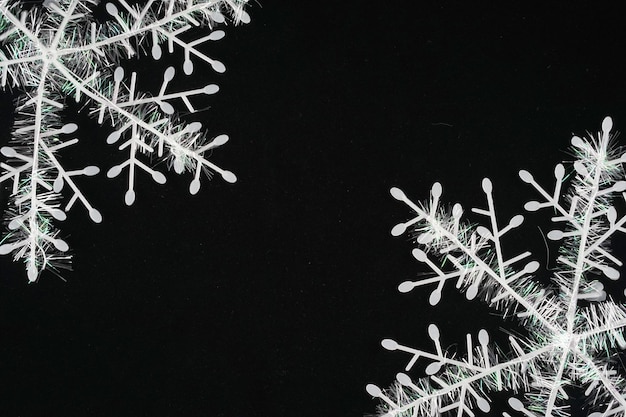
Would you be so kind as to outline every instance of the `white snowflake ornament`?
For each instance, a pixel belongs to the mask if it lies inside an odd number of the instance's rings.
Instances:
[[[101,125],[106,122],[114,128],[107,140],[125,154],[125,160],[107,171],[109,179],[124,174],[129,179],[124,201],[130,206],[135,200],[135,176],[142,172],[147,173],[157,183],[165,183],[166,176],[145,160],[164,161],[177,173],[192,172],[194,176],[189,188],[192,195],[199,191],[201,174],[219,173],[226,182],[236,182],[235,175],[209,161],[205,155],[209,151],[224,144],[229,138],[225,135],[209,138],[199,122],[185,123],[177,118],[172,103],[181,101],[191,113],[195,110],[192,103],[193,96],[217,93],[218,87],[213,84],[183,92],[170,92],[168,86],[177,73],[174,67],[165,69],[158,94],[151,96],[136,90],[137,74],[133,72],[128,76],[119,64],[124,57],[130,58],[148,49],[154,60],[160,59],[166,50],[171,53],[178,47],[184,52],[183,72],[188,75],[194,71],[194,61],[207,64],[217,73],[225,72],[225,66],[202,51],[206,43],[222,39],[224,32],[215,28],[230,16],[233,22],[248,22],[249,18],[243,7],[247,0],[151,0],[132,6],[123,0],[104,5],[110,19],[104,23],[94,22],[90,9],[99,3],[94,0],[48,0],[43,6],[24,11],[20,1],[0,0],[0,86],[19,91],[11,143],[0,149],[7,161],[1,163],[0,183],[11,184],[11,198],[5,216],[8,229],[0,241],[0,254],[13,254],[14,260],[24,260],[29,281],[36,281],[42,269],[56,269],[69,260],[68,244],[60,238],[55,223],[66,219],[66,212],[77,203],[84,206],[93,222],[102,222],[102,216],[77,186],[74,177],[97,175],[100,168],[91,165],[79,170],[65,169],[59,157],[62,150],[79,142],[73,136],[79,127],[73,123],[62,123],[60,115],[66,99],[84,102]],[[189,32],[194,26],[207,28],[201,37],[189,40]],[[69,197],[63,208],[60,202]]]
[[[399,291],[407,292],[419,287],[431,287],[430,304],[440,303],[444,286],[453,285],[470,300],[477,298],[485,301],[504,318],[513,317],[528,331],[525,336],[509,336],[510,346],[505,354],[491,343],[486,329],[478,332],[478,344],[471,333],[466,335],[466,355],[459,358],[442,350],[439,328],[434,324],[429,325],[428,334],[434,345],[434,351],[415,349],[386,338],[382,343],[384,349],[409,353],[410,360],[391,388],[384,390],[373,384],[367,386],[367,393],[382,400],[380,415],[401,417],[434,416],[472,416],[483,413],[493,413],[490,395],[498,390],[511,393],[504,416],[563,417],[582,412],[594,417],[626,416],[626,384],[622,368],[615,359],[619,351],[625,349],[626,308],[606,294],[602,280],[619,280],[622,261],[609,252],[609,240],[614,234],[626,232],[626,215],[619,215],[613,204],[614,198],[626,199],[626,184],[623,167],[626,158],[611,141],[612,120],[607,116],[597,137],[583,139],[575,136],[571,141],[576,160],[573,164],[571,186],[565,198],[561,194],[561,185],[569,175],[562,164],[554,169],[555,187],[550,193],[525,170],[519,172],[520,178],[539,192],[539,200],[525,203],[526,211],[548,209],[554,213],[549,239],[562,242],[550,286],[543,285],[534,276],[541,266],[526,252],[505,258],[502,243],[507,234],[524,222],[523,215],[514,216],[503,227],[496,215],[491,181],[485,178],[481,185],[487,201],[487,208],[473,208],[472,212],[487,219],[485,225],[475,226],[461,220],[464,209],[457,203],[450,209],[441,205],[442,187],[438,182],[432,188],[429,202],[416,204],[397,188],[391,190],[392,197],[410,206],[416,217],[394,227],[391,235],[398,236],[409,230],[415,232],[418,246],[412,253],[416,260],[432,271],[432,276],[400,284]],[[572,410],[566,388],[581,386],[585,404],[585,410]],[[429,362],[423,377],[410,378],[407,374],[421,357]]]

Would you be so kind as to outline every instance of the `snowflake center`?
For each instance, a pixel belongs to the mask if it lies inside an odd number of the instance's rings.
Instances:
[[[571,334],[566,332],[564,332],[555,336],[554,343],[557,346],[561,349],[570,351],[571,350],[575,350],[579,342],[579,338],[575,334]]]
[[[57,55],[55,50],[49,49],[43,52],[43,59],[48,62],[56,60]]]

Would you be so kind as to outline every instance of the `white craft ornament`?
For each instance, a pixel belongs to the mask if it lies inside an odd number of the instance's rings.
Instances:
[[[166,176],[152,165],[163,160],[177,173],[190,172],[194,174],[189,189],[192,195],[199,191],[201,174],[218,173],[226,182],[236,182],[235,175],[208,160],[204,153],[227,142],[227,135],[209,138],[199,122],[185,123],[176,117],[173,103],[182,102],[190,113],[195,111],[192,102],[193,96],[215,94],[219,88],[214,84],[181,92],[170,92],[168,86],[179,70],[172,67],[165,69],[158,94],[151,96],[136,90],[137,73],[126,74],[120,62],[147,50],[155,61],[178,48],[185,54],[181,70],[188,75],[194,72],[194,64],[207,65],[219,74],[226,70],[222,63],[206,55],[207,43],[223,38],[224,32],[215,27],[226,22],[225,13],[233,23],[250,21],[243,8],[248,0],[149,0],[139,5],[130,5],[124,0],[106,3],[105,9],[111,19],[104,23],[95,23],[90,10],[99,3],[94,0],[47,0],[42,7],[24,10],[20,1],[0,0],[0,86],[19,92],[11,142],[0,149],[6,160],[0,163],[0,183],[10,185],[11,198],[4,217],[8,227],[0,241],[0,254],[12,254],[15,260],[24,261],[30,283],[36,281],[42,270],[66,266],[69,259],[67,243],[61,239],[55,223],[64,220],[67,212],[77,203],[85,208],[93,222],[102,222],[102,216],[76,184],[73,177],[97,175],[100,168],[92,166],[70,171],[65,168],[59,156],[64,148],[75,145],[84,134],[75,123],[62,123],[60,114],[66,98],[84,102],[99,124],[108,123],[113,129],[106,142],[117,145],[125,160],[106,171],[109,178],[127,174],[126,204],[132,205],[136,198],[135,177],[144,171],[158,184],[166,183]],[[189,39],[191,32],[202,36]],[[204,27],[201,31],[189,31],[195,27]]]
[[[437,183],[432,187],[430,201],[415,204],[400,189],[392,188],[391,195],[414,211],[413,218],[392,228],[392,235],[397,236],[408,231],[416,233],[418,247],[412,250],[413,257],[434,273],[430,276],[400,284],[399,292],[407,292],[421,286],[433,288],[429,302],[434,305],[441,301],[443,287],[453,285],[471,299],[478,298],[485,301],[505,318],[514,317],[528,331],[525,336],[509,336],[509,349],[494,348],[485,329],[477,334],[478,346],[474,341],[474,335],[467,333],[465,357],[456,357],[443,351],[439,339],[440,331],[434,323],[429,326],[428,334],[434,345],[433,350],[414,349],[389,339],[382,340],[384,349],[409,353],[410,359],[403,373],[398,374],[396,383],[384,390],[373,384],[366,386],[367,393],[382,400],[379,414],[386,417],[451,416],[461,417],[492,413],[491,396],[496,390],[509,392],[508,408],[502,416],[561,417],[577,415],[621,417],[626,415],[626,383],[617,353],[625,348],[626,307],[606,294],[602,280],[619,280],[622,262],[609,252],[609,240],[616,233],[626,233],[626,215],[620,215],[613,205],[614,199],[626,199],[623,164],[626,160],[612,140],[612,119],[606,117],[597,136],[584,139],[575,136],[571,141],[576,160],[570,170],[559,164],[554,170],[555,184],[552,193],[538,183],[528,171],[519,171],[520,178],[538,192],[539,200],[526,203],[525,210],[549,209],[552,214],[553,228],[547,238],[562,242],[556,269],[552,274],[550,286],[540,285],[533,275],[541,268],[528,251],[508,258],[504,255],[502,241],[506,234],[522,224],[524,217],[517,214],[501,228],[492,196],[493,183],[485,178],[481,185],[487,201],[487,208],[472,208],[473,212],[488,219],[484,224],[476,227],[460,220],[462,208],[456,203],[452,211],[439,203],[443,188]],[[585,410],[572,410],[566,388],[583,387]],[[426,375],[412,378],[408,375],[419,357],[430,362],[423,371]],[[566,196],[561,196],[561,185],[570,176],[571,185]]]

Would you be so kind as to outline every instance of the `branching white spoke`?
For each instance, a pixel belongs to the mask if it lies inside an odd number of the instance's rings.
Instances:
[[[468,256],[501,286],[509,294],[522,306],[535,317],[545,326],[549,329],[556,332],[560,331],[559,327],[552,323],[540,313],[521,295],[516,292],[506,281],[478,256],[454,235],[443,229],[442,228],[441,233],[456,246]],[[412,207],[421,218],[430,223],[436,223],[436,219],[433,219],[432,216],[413,203]],[[405,202],[410,201],[406,198]]]
[[[229,138],[224,133],[210,137],[200,122],[186,123],[180,119],[172,103],[182,105],[190,112],[195,111],[192,101],[197,94],[215,94],[219,89],[214,83],[204,87],[173,93],[166,93],[167,83],[174,77],[174,68],[169,69],[158,96],[136,90],[136,77],[134,73],[129,86],[124,80],[120,62],[124,49],[130,55],[145,51],[148,43],[152,42],[152,59],[159,59],[161,55],[160,43],[167,37],[170,53],[180,46],[185,52],[184,72],[189,76],[194,66],[188,55],[222,69],[223,65],[195,49],[198,44],[221,39],[225,32],[213,29],[227,20],[222,13],[232,8],[236,13],[247,0],[238,0],[236,4],[225,0],[160,2],[148,0],[140,8],[124,0],[117,3],[107,2],[104,7],[109,16],[106,24],[93,20],[91,7],[98,2],[81,0],[53,0],[26,11],[17,0],[0,0],[0,17],[4,31],[0,36],[0,88],[18,88],[16,125],[9,145],[1,148],[0,153],[8,160],[0,162],[0,183],[13,185],[10,206],[6,214],[7,232],[0,237],[0,256],[11,253],[16,261],[23,259],[27,266],[29,280],[35,281],[43,269],[65,267],[71,257],[64,253],[70,248],[57,235],[55,220],[63,220],[76,202],[85,207],[93,222],[101,222],[102,216],[78,186],[75,177],[96,175],[101,170],[94,166],[68,170],[58,155],[59,151],[79,141],[62,137],[79,129],[74,123],[61,124],[60,112],[68,95],[85,104],[92,115],[99,115],[99,124],[110,123],[115,131],[106,139],[110,144],[122,139],[118,148],[125,153],[125,161],[108,169],[107,176],[111,178],[127,167],[129,184],[125,200],[128,205],[134,201],[134,171],[146,171],[157,184],[166,182],[166,175],[139,159],[154,159],[178,173],[192,173],[189,192],[194,195],[200,190],[200,176],[218,173],[226,182],[235,183],[236,176],[207,159],[204,153],[226,143]],[[248,15],[233,13],[232,22],[248,21]],[[64,211],[58,208],[65,196]],[[185,32],[186,41],[177,39]]]
[[[417,404],[426,402],[435,398],[445,395],[473,382],[479,381],[507,368],[509,368],[524,362],[525,361],[529,361],[550,351],[551,347],[548,346],[536,351],[528,353],[510,361],[504,362],[498,365],[482,371],[468,377],[462,381],[438,390],[434,393],[426,395],[397,409],[398,412],[406,411],[412,408]]]
[[[124,33],[99,41],[80,47],[66,48],[59,51],[58,54],[60,56],[97,49],[107,45],[133,38],[160,28],[170,23],[178,20],[185,16],[204,9],[208,7],[219,3],[219,0],[203,3],[199,3],[186,9],[185,11],[178,12],[145,26],[132,28]]]
[[[619,391],[616,387],[605,374],[605,372],[598,368],[591,358],[590,358],[585,354],[579,351],[574,352],[579,358],[585,362],[587,366],[588,366],[595,371],[595,375],[599,378],[606,390],[611,393],[613,401],[616,401],[626,408],[626,398],[624,398],[624,393]]]
[[[170,146],[179,150],[187,155],[200,161],[223,176],[226,171],[194,152],[181,147],[168,136],[136,116],[113,103],[97,91],[88,86],[80,85],[78,80],[75,77],[67,68],[57,62],[54,62],[55,67],[69,80],[73,81],[81,92],[97,103],[108,108],[115,108],[117,114],[126,118],[142,128],[158,137]]]
[[[457,203],[451,209],[440,203],[443,188],[438,182],[432,186],[429,199],[416,205],[398,188],[391,188],[391,196],[411,207],[413,218],[394,226],[390,234],[398,236],[410,230],[418,247],[412,249],[412,256],[432,274],[399,284],[399,292],[408,292],[422,286],[436,286],[429,299],[431,306],[440,302],[444,286],[450,282],[470,300],[480,297],[504,317],[515,316],[526,329],[525,335],[509,336],[510,348],[503,361],[498,347],[491,347],[486,329],[479,332],[480,347],[474,349],[471,335],[467,334],[467,356],[453,359],[447,357],[439,341],[439,328],[434,324],[429,324],[429,334],[435,345],[435,350],[426,351],[401,345],[388,338],[381,343],[386,350],[406,352],[412,356],[404,371],[409,372],[420,358],[430,361],[424,370],[427,376],[414,380],[402,372],[397,375],[395,385],[384,391],[374,384],[367,385],[367,392],[382,400],[381,417],[436,415],[474,417],[476,407],[484,413],[492,412],[487,395],[495,390],[513,392],[507,403],[516,415],[534,417],[569,416],[574,403],[567,388],[584,386],[585,409],[592,417],[626,415],[626,378],[613,368],[616,351],[626,349],[626,307],[606,292],[603,280],[619,280],[624,262],[607,246],[609,238],[617,232],[626,233],[626,214],[619,215],[613,201],[616,196],[626,199],[626,154],[611,142],[612,118],[606,117],[598,135],[587,139],[574,136],[571,141],[575,158],[572,175],[566,175],[564,164],[555,165],[553,192],[543,188],[528,171],[519,170],[519,178],[537,190],[543,200],[526,202],[524,208],[530,212],[548,208],[556,212],[550,219],[555,227],[545,235],[551,241],[562,241],[550,285],[545,285],[545,278],[533,279],[537,271],[543,272],[538,261],[522,261],[532,255],[527,251],[511,256],[504,250],[502,236],[524,223],[524,216],[515,214],[503,228],[500,223],[492,196],[492,182],[486,178],[481,182],[487,201],[487,208],[471,208],[472,212],[487,219],[477,225],[462,221],[463,207]],[[571,182],[567,195],[561,195],[561,185]]]

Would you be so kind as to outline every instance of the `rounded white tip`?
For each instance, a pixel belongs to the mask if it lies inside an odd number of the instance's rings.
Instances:
[[[160,172],[156,171],[154,171],[153,170],[152,175],[153,180],[159,184],[164,184],[166,183],[166,179],[165,175]]]
[[[576,147],[581,148],[582,148],[585,146],[585,142],[579,137],[577,136],[573,136],[571,140],[571,144]]]
[[[121,82],[124,76],[124,69],[121,67],[117,67],[114,72],[114,81],[117,82]],[[108,6],[112,3],[110,3],[106,5]]]
[[[477,283],[473,283],[467,290],[466,295],[466,299],[471,301],[472,300],[477,296],[478,292],[478,287]]]
[[[620,272],[616,269],[612,267],[606,267],[601,271],[603,272],[605,276],[612,280],[618,280],[620,276]]]
[[[62,221],[66,220],[67,216],[65,212],[59,209],[50,209],[49,212],[56,220]]]
[[[433,198],[438,199],[442,194],[442,185],[438,182],[437,182],[433,184],[431,191]]]
[[[107,177],[109,178],[113,178],[117,176],[121,173],[122,169],[123,168],[119,165],[118,165],[111,167],[107,172]]]
[[[489,336],[486,330],[485,329],[481,329],[479,332],[478,336],[479,342],[482,346],[486,346],[489,342]]]
[[[229,171],[223,171],[222,173],[222,177],[226,182],[231,183],[235,183],[237,180],[237,178],[235,174]]]
[[[167,68],[164,73],[164,81],[168,82],[172,80],[173,79],[175,74],[175,70],[173,66],[171,66]]]
[[[174,111],[174,107],[170,104],[166,102],[161,102],[159,105],[161,110],[166,114],[169,115],[173,114],[175,110]]]
[[[186,126],[184,130],[185,133],[194,133],[198,131],[202,128],[202,123],[200,122],[193,122],[186,125]]]
[[[73,133],[73,132],[77,131],[78,127],[78,125],[74,123],[68,123],[70,124],[65,124],[62,128],[62,133],[67,134]]]
[[[239,13],[238,17],[238,21],[243,23],[246,24],[250,23],[251,20],[249,14],[245,11],[243,10]]]
[[[462,204],[457,203],[453,205],[452,214],[455,219],[456,219],[460,218],[463,213],[463,209],[461,205]]]
[[[189,190],[190,194],[194,195],[198,193],[200,188],[200,183],[199,179],[195,179],[190,183]]]
[[[427,256],[425,252],[418,248],[416,248],[412,250],[412,254],[415,259],[421,262],[425,262],[427,260]]]
[[[596,280],[595,280],[591,282],[590,285],[595,291],[602,291],[604,288],[604,284]]]
[[[563,232],[559,230],[551,230],[547,235],[547,237],[551,240],[559,240],[563,238]]]
[[[383,394],[382,393],[381,389],[377,386],[373,384],[368,384],[366,387],[366,391],[373,397],[379,397]]]
[[[486,194],[490,194],[492,192],[492,188],[493,188],[491,180],[488,178],[484,178],[482,181],[482,186],[483,190]]]
[[[559,181],[564,177],[565,171],[564,166],[561,164],[557,164],[555,167],[554,172],[555,178]]]
[[[617,212],[615,208],[616,207],[611,206],[608,210],[606,216],[607,214],[607,220],[608,218],[610,224],[614,224],[617,218]]]
[[[409,281],[404,281],[406,282],[402,282],[398,287],[398,291],[402,293],[407,293],[411,291],[415,286],[413,282]]]
[[[219,86],[215,84],[209,84],[203,88],[203,93],[207,95],[209,95],[217,93],[219,90]]]
[[[213,70],[219,73],[223,73],[227,70],[226,69],[223,63],[219,61],[213,61],[211,65],[212,65]]]
[[[128,190],[125,194],[125,204],[129,206],[133,204],[135,200],[135,194],[134,190]]]
[[[482,226],[478,226],[476,230],[477,234],[486,239],[490,239],[492,238],[492,234],[491,233],[486,227]]]
[[[115,17],[116,16],[118,15],[118,10],[116,6],[112,3],[107,3],[106,6],[106,10],[110,15]]]
[[[216,11],[217,12],[210,12],[210,15],[211,19],[217,23],[224,23],[225,21],[225,17],[220,12]]]
[[[87,176],[92,176],[97,175],[100,171],[100,169],[96,166],[88,166],[83,169],[83,174]]]
[[[440,337],[440,333],[438,327],[434,324],[431,323],[428,327],[428,333],[430,338],[434,341],[439,339]]]
[[[209,36],[209,40],[215,41],[218,40],[222,39],[225,35],[225,32],[221,30],[214,30]]]
[[[159,44],[155,43],[153,46],[151,51],[153,59],[155,60],[159,60],[162,56],[162,50]]]
[[[533,177],[528,171],[524,170],[520,170],[519,173],[519,175],[523,182],[530,183],[533,181]]]
[[[102,215],[101,214],[97,209],[93,208],[89,210],[89,215],[92,221],[96,223],[101,223],[103,219]]]
[[[602,123],[602,128],[603,132],[608,133],[612,129],[613,125],[613,123],[612,118],[607,116],[608,117],[605,117]]]
[[[425,245],[429,243],[434,240],[435,236],[433,233],[428,233],[428,232],[420,235],[417,240],[417,243]]]
[[[433,362],[426,367],[425,372],[428,376],[433,375],[440,371],[441,367],[442,367],[442,363],[438,362]]]
[[[115,131],[108,135],[106,141],[108,144],[112,144],[118,141],[119,140],[121,135],[119,131]]]
[[[212,145],[216,146],[220,146],[228,142],[229,138],[225,133],[214,138],[212,142],[211,141]]]
[[[65,252],[69,250],[69,248],[68,244],[64,241],[60,239],[54,239],[53,242],[52,242],[56,249],[62,252]]]
[[[431,306],[435,306],[436,305],[441,301],[442,295],[441,291],[437,289],[430,294],[429,299],[429,303]]]
[[[189,60],[185,60],[183,66],[183,70],[186,75],[190,75],[193,73],[194,67],[193,63],[192,61],[188,59]]]
[[[60,176],[59,176],[54,180],[53,185],[53,191],[56,193],[58,193],[62,191],[64,185],[64,181],[62,177]]]
[[[540,265],[538,261],[531,261],[525,266],[524,271],[527,273],[533,273],[537,271],[538,270]]]
[[[518,399],[513,397],[510,397],[508,401],[509,406],[513,408],[514,410],[518,411],[522,411],[525,409],[522,402]]]
[[[18,154],[17,153],[12,147],[2,147],[1,149],[0,147],[0,151],[4,156],[9,157],[14,157]]]
[[[480,410],[484,412],[489,412],[490,410],[490,405],[488,402],[488,401],[481,397],[476,398],[477,404]]]
[[[13,250],[14,250],[14,245],[12,244],[2,244],[4,245],[0,245],[0,255],[5,255],[9,253]]]
[[[178,157],[177,156],[174,160],[174,165],[173,163],[174,169],[174,170],[177,174],[181,174],[184,170],[184,163],[182,158]]]
[[[397,200],[403,200],[407,197],[406,196],[403,191],[398,188],[394,187],[390,189],[390,192],[393,198],[394,198]]]
[[[536,201],[529,201],[524,205],[524,209],[528,211],[536,211],[540,209],[540,203]]]
[[[399,347],[398,346],[397,342],[391,339],[386,339],[382,340],[381,344],[384,349],[392,351],[397,349]]]
[[[509,226],[513,227],[514,228],[518,227],[522,224],[524,219],[523,215],[515,215],[510,221]]]
[[[29,267],[28,265],[27,276],[30,283],[35,282],[37,279],[39,271],[37,269],[34,263],[30,261]]]
[[[413,384],[411,379],[407,374],[399,372],[396,376],[396,380],[402,385],[406,386],[411,385]]]
[[[394,226],[391,231],[391,235],[395,237],[400,235],[404,233],[406,230],[406,225],[403,223],[401,223]]]
[[[576,161],[573,165],[576,172],[580,175],[584,177],[588,175],[590,175],[589,174],[584,164],[580,161]]]

